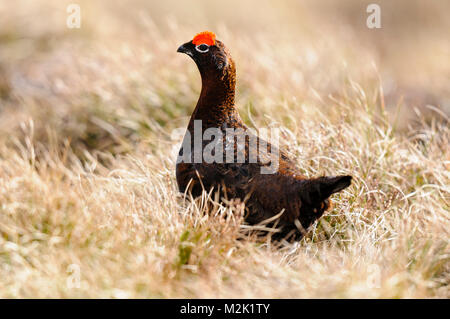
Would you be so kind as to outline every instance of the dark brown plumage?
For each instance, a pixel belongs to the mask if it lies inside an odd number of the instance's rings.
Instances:
[[[194,152],[185,155],[186,149],[181,148],[176,168],[176,176],[180,192],[190,191],[194,196],[199,196],[203,190],[220,189],[223,197],[240,199],[246,203],[246,221],[252,225],[279,214],[283,209],[284,212],[275,223],[280,230],[277,236],[292,236],[299,239],[304,231],[330,207],[329,196],[349,186],[351,182],[351,176],[323,177],[308,179],[300,174],[295,164],[281,151],[275,152],[273,145],[267,144],[267,148],[257,150],[249,141],[253,138],[260,142],[259,137],[246,133],[244,152],[245,156],[243,163],[237,163],[236,142],[234,145],[234,161],[227,164],[224,153],[222,164],[218,161],[209,163],[204,160],[194,164]],[[201,94],[189,122],[184,142],[190,139],[191,145],[194,145],[194,120],[201,120],[201,127],[203,131],[209,128],[219,128],[225,134],[226,128],[238,128],[247,130],[235,107],[235,95],[236,73],[235,64],[224,44],[211,33],[202,33],[178,48],[178,52],[186,53],[195,61],[201,74],[202,84]],[[275,161],[279,162],[278,170],[272,174],[261,174],[261,168],[270,165]],[[222,141],[224,150],[229,142],[224,137]],[[257,162],[248,160],[256,153]],[[182,158],[190,158],[190,163],[181,162]],[[210,141],[202,141],[203,150]]]

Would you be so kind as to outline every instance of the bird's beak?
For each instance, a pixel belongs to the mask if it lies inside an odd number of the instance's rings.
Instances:
[[[192,57],[193,57],[193,54],[190,47],[192,46],[190,42],[188,42],[180,46],[177,50],[177,52],[184,53]]]
[[[182,53],[186,53],[188,49],[187,48],[185,44],[181,45],[177,50],[177,52]]]

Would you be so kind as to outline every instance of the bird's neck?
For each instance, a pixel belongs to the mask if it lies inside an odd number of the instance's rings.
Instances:
[[[234,71],[226,74],[221,78],[201,73],[202,79],[202,87],[199,99],[191,118],[191,122],[194,120],[202,120],[204,126],[211,127],[219,127],[225,124],[241,123],[242,122],[235,107],[235,88],[236,80]]]

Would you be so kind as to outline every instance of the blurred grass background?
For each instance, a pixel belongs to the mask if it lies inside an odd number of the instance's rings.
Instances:
[[[77,1],[81,8],[81,29],[68,29],[66,8],[72,1],[50,0],[0,1],[0,297],[17,297],[321,297],[448,297],[449,265],[449,138],[448,117],[450,113],[450,3],[446,1],[377,1],[381,8],[381,29],[366,28],[366,8],[371,1],[143,1]],[[196,202],[186,202],[178,197],[174,176],[174,162],[181,136],[173,130],[185,127],[200,92],[200,78],[194,63],[175,50],[202,30],[213,30],[229,49],[237,64],[237,107],[249,126],[279,125],[284,129],[283,142],[307,175],[348,174],[355,176],[355,185],[339,197],[332,213],[321,220],[301,243],[279,250],[251,239],[237,242],[241,229],[236,208],[216,207],[215,218],[208,218],[207,208]],[[79,290],[66,287],[67,266],[74,263],[81,266],[83,284]],[[367,286],[367,277],[372,277],[374,266],[381,281],[377,290]]]

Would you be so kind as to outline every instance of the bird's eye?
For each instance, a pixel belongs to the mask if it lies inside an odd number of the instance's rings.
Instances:
[[[209,51],[209,46],[206,44],[201,44],[196,46],[196,50],[201,53],[205,53]]]

